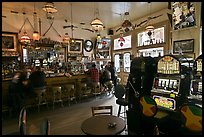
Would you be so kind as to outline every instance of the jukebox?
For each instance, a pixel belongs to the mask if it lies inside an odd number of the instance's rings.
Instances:
[[[191,80],[190,91],[188,97],[188,102],[192,104],[198,105],[202,107],[202,56],[201,54],[198,58],[197,56],[197,60],[196,58],[193,66],[194,70],[193,68],[193,79]]]

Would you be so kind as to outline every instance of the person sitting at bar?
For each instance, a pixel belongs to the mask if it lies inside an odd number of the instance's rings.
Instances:
[[[42,70],[41,72],[41,68],[40,66],[36,66],[36,70],[30,74],[29,78],[30,92],[33,93],[35,88],[39,89],[39,88],[41,89],[46,88],[46,80],[45,82],[46,76],[45,74]]]
[[[111,73],[108,69],[108,67],[106,64],[104,71],[102,72],[101,79],[101,84],[103,88],[102,91],[105,91],[107,87],[105,86],[107,86],[106,83],[110,81],[111,81]]]
[[[88,85],[93,88],[95,87],[93,86],[99,82],[99,72],[97,68],[96,67],[95,62],[93,65],[92,63],[92,68],[91,68],[87,71],[88,77],[89,80],[87,81],[89,81],[87,85]]]
[[[25,73],[20,71],[18,72],[16,72],[13,77],[11,82],[9,84],[9,92],[8,90],[9,98],[8,100],[9,106],[12,112],[11,114],[14,116],[18,116],[22,107],[23,107],[25,103],[25,99],[26,93],[27,88],[25,84],[26,78],[27,77]]]

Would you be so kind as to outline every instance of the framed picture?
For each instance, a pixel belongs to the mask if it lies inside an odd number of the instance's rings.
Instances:
[[[195,15],[196,10],[195,7],[194,2],[173,2],[172,6],[173,10],[173,20],[174,30],[183,29],[181,28],[191,27],[196,25],[196,17],[195,19],[196,13]]]
[[[90,40],[86,40],[84,43],[84,47],[85,51],[90,52],[93,48],[93,42]]]
[[[76,41],[74,43],[70,43],[70,45],[68,47],[68,53],[82,53],[83,41],[82,39],[73,39]]]
[[[17,42],[18,38],[16,37],[18,37],[18,33],[8,32],[2,32],[2,51],[17,51]]]
[[[174,41],[173,43],[173,53],[193,53],[194,51],[194,39],[189,39],[187,40]]]

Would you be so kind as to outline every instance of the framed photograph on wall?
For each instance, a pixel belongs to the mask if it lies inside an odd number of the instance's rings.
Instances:
[[[73,39],[76,41],[74,43],[70,43],[68,47],[68,53],[80,53],[81,54],[82,53],[83,41],[82,39]]]
[[[8,32],[2,32],[2,51],[17,51],[17,47],[18,33]]]
[[[192,27],[196,25],[196,17],[195,19],[196,13],[195,15],[196,10],[195,7],[194,2],[174,2],[172,3],[173,13],[173,22],[174,30],[182,29],[183,28]]]
[[[194,39],[189,39],[187,40],[174,41],[173,44],[173,51],[174,55],[176,53],[193,53],[194,51]]]

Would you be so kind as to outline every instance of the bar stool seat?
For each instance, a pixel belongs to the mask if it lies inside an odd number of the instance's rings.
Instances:
[[[91,92],[92,94],[91,89],[92,88],[88,88],[86,83],[81,83],[80,86],[80,102],[81,100],[81,99],[85,97],[85,98],[91,96]]]
[[[63,106],[62,94],[62,90],[61,86],[52,86],[53,98],[53,109],[54,111],[54,107],[55,103],[61,103],[62,108]]]
[[[47,88],[45,87],[41,87],[37,88],[34,88],[34,92],[36,93],[37,97],[38,113],[40,110],[40,106],[43,105],[47,105],[47,108],[50,108],[48,107],[47,96],[47,92],[46,94]]]
[[[94,81],[93,86],[92,94],[95,95],[96,98],[97,95],[101,95],[100,87],[100,83],[99,82],[95,82]]]
[[[114,92],[116,99],[117,97],[116,104],[120,105],[119,106],[118,112],[117,116],[119,117],[126,118],[126,114],[125,116],[126,112],[126,107],[128,106],[128,102],[126,98],[123,98],[123,97],[125,94],[125,89],[123,85],[119,84],[115,87],[115,94]],[[122,113],[121,110],[122,105],[124,107],[124,111]],[[120,116],[120,114],[124,114],[124,116]]]
[[[75,104],[76,102],[77,104],[75,92],[75,88],[74,84],[67,84],[64,86],[65,90],[65,97],[68,99],[69,103],[70,106],[70,102],[74,100],[75,100]]]

